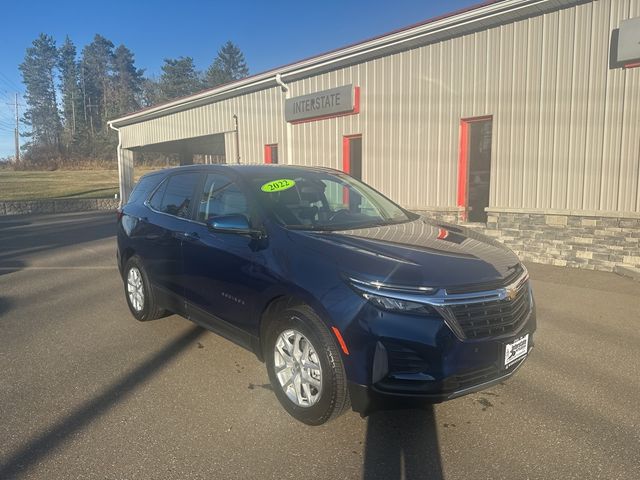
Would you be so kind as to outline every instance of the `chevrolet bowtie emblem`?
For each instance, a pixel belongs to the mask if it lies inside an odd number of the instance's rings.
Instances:
[[[505,291],[505,296],[507,300],[512,301],[516,298],[517,292],[516,288],[507,288]]]

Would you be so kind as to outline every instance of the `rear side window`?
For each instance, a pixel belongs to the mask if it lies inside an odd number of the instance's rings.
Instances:
[[[166,190],[167,184],[168,183],[165,179],[159,187],[149,200],[149,204],[154,210],[161,211],[161,207],[164,194]]]
[[[137,183],[132,191],[128,201],[129,204],[142,203],[147,198],[149,194],[157,184],[160,179],[157,175],[143,176]]]
[[[198,182],[200,175],[197,173],[189,173],[187,174],[180,174],[169,177],[154,194],[150,200],[151,207],[160,212],[187,219],[190,215],[193,199],[195,187]]]

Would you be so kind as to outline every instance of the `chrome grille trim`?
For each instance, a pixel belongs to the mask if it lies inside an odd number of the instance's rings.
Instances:
[[[492,330],[503,329],[499,334],[504,334],[515,330],[529,318],[532,308],[531,294],[528,285],[529,276],[526,268],[522,267],[523,271],[516,279],[506,286],[491,290],[466,293],[449,294],[446,289],[434,290],[433,294],[427,293],[430,287],[412,287],[406,288],[399,286],[348,278],[352,286],[358,291],[432,306],[438,311],[449,327],[461,340],[483,338],[494,335]],[[462,319],[459,307],[474,306],[481,307],[484,303],[486,316],[479,315],[477,319],[470,318]],[[503,318],[502,322],[491,323],[492,318]],[[477,331],[489,331],[487,335],[480,335]],[[488,310],[499,310],[490,314]],[[513,311],[502,311],[512,308]],[[527,312],[522,312],[523,307]]]
[[[434,290],[434,294],[428,294],[429,287],[404,287],[386,284],[375,281],[366,281],[349,277],[348,280],[354,288],[363,292],[386,297],[426,304],[436,307],[460,304],[465,304],[478,303],[506,299],[512,292],[516,293],[526,284],[529,277],[528,273],[525,269],[522,274],[514,281],[510,284],[504,287],[492,290],[462,294],[448,294],[445,289]]]

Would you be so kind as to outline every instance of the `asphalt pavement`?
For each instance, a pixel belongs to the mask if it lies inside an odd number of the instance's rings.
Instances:
[[[377,413],[365,420],[352,411],[322,427],[309,427],[295,421],[280,407],[270,387],[264,366],[249,352],[176,316],[139,324],[129,315],[115,261],[115,213],[83,213],[75,214],[0,218],[0,478],[75,479],[504,479],[639,479],[640,471],[640,283],[606,273],[529,264],[538,308],[536,347],[524,367],[512,379],[493,388],[423,410]]]

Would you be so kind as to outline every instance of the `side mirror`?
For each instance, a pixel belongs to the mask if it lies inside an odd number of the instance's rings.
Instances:
[[[241,214],[232,214],[230,215],[221,215],[210,218],[206,223],[209,229],[215,232],[224,233],[247,235],[258,237],[264,236],[262,230],[252,229],[246,216]]]

